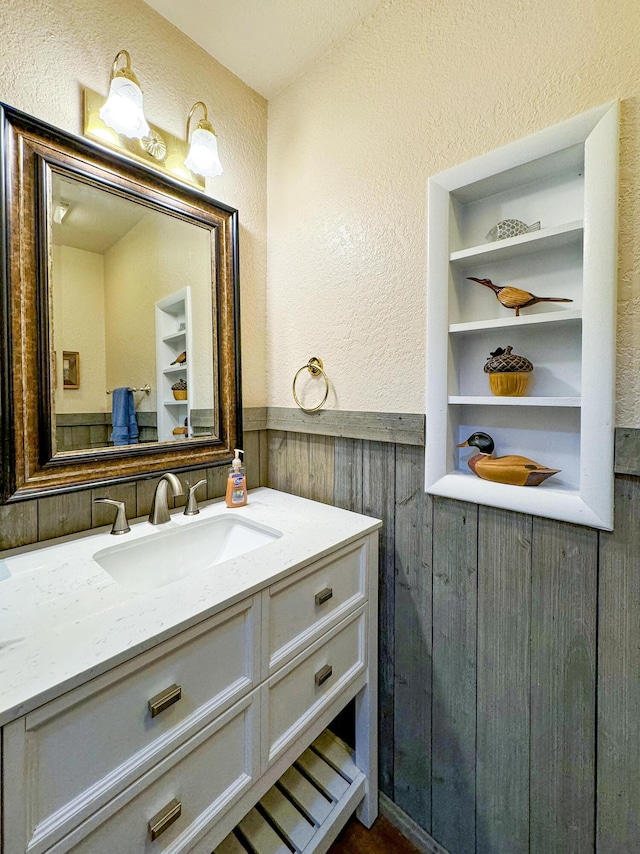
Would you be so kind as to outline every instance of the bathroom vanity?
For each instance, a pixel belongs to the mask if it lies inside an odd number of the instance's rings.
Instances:
[[[243,839],[262,838],[269,851],[287,850],[283,836],[302,852],[325,851],[353,810],[369,826],[377,814],[376,711],[377,599],[377,520],[267,489],[257,489],[246,507],[230,511],[221,503],[209,504],[191,521],[178,512],[164,527],[137,522],[124,537],[109,537],[108,529],[0,555],[0,723],[2,727],[2,854],[134,854],[149,852],[205,854],[244,851]],[[354,756],[325,727],[355,697],[356,743]],[[198,541],[200,553],[215,526],[230,529],[213,565],[191,561],[190,548],[174,545]],[[266,539],[242,554],[242,531],[237,519]],[[149,543],[160,574],[135,575]],[[162,575],[162,554],[179,563],[181,552],[186,558],[176,577]],[[132,579],[106,568],[131,565]]]

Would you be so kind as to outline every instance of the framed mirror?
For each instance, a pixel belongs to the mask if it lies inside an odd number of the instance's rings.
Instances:
[[[239,349],[238,212],[193,189],[87,141],[58,130],[5,105],[0,105],[2,164],[0,187],[2,301],[0,305],[2,502],[176,470],[227,463],[242,441]]]

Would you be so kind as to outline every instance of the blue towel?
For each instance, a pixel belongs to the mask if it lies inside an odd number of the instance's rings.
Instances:
[[[111,439],[116,446],[134,444],[138,443],[138,437],[139,433],[134,406],[133,392],[127,387],[120,387],[113,390],[112,395],[112,430]]]

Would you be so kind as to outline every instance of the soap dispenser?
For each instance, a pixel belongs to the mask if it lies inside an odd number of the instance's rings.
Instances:
[[[239,507],[247,504],[248,497],[245,471],[242,464],[239,454],[244,454],[243,449],[234,449],[235,456],[232,463],[227,483],[226,496],[226,503],[229,508]]]

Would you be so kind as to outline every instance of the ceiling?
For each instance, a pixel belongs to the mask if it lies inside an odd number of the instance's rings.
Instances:
[[[389,0],[230,0],[144,0],[153,8],[252,88],[269,100],[371,16],[376,9]]]

